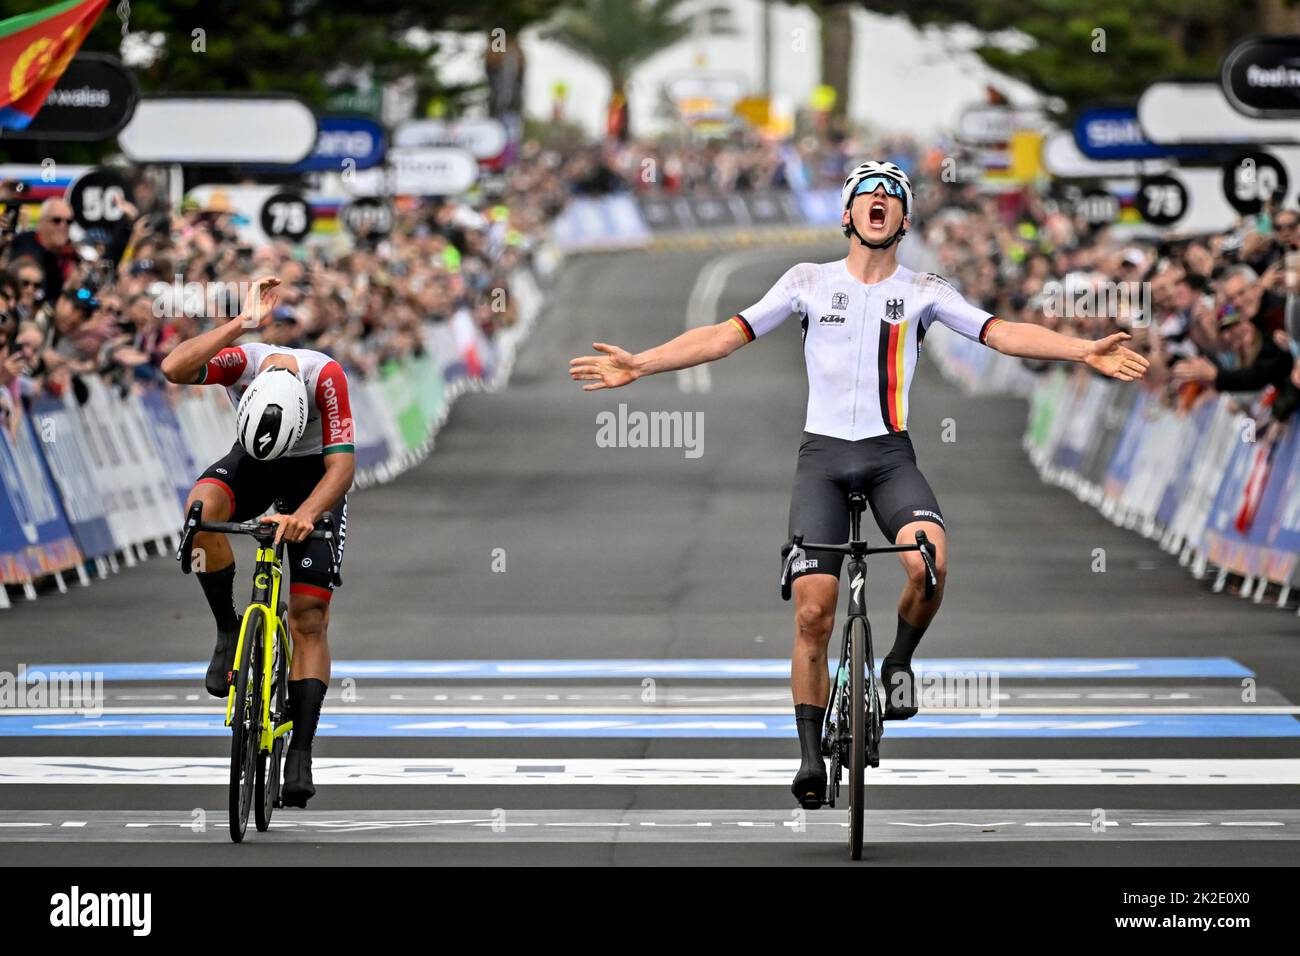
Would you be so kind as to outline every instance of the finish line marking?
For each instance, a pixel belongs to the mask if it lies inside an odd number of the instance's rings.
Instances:
[[[798,759],[720,758],[619,759],[615,758],[338,758],[316,755],[312,772],[317,785],[522,786],[766,786],[787,788]],[[869,786],[1127,786],[1206,785],[1300,786],[1300,758],[1087,758],[889,759],[868,773]],[[225,757],[86,756],[0,757],[0,785],[140,785],[219,786],[229,782],[229,760]]]

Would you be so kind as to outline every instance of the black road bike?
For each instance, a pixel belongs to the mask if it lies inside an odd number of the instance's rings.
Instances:
[[[835,805],[845,768],[849,776],[849,848],[851,860],[859,860],[862,856],[865,800],[865,768],[879,766],[879,746],[883,731],[883,689],[875,671],[870,628],[865,604],[866,556],[875,554],[919,551],[926,566],[925,598],[933,598],[937,583],[931,544],[923,531],[918,531],[915,544],[869,547],[861,535],[861,519],[867,503],[865,494],[849,494],[850,540],[843,544],[804,543],[802,532],[796,530],[783,550],[785,557],[781,577],[782,599],[789,601],[792,593],[791,569],[805,558],[807,550],[842,553],[848,557],[849,600],[838,667],[830,691],[822,737],[822,754],[830,759],[826,793],[817,803],[804,802],[805,809]]]

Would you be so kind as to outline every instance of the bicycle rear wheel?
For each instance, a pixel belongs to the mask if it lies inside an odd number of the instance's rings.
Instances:
[[[263,832],[268,831],[273,810],[280,805],[279,797],[285,741],[285,735],[274,738],[270,753],[259,753],[256,765],[256,786],[255,818],[257,830]],[[273,654],[270,715],[272,728],[278,727],[288,719],[287,694],[287,625],[282,614]]]
[[[260,610],[253,608],[247,613],[253,616],[247,621],[241,657],[236,663],[236,692],[231,721],[232,739],[228,795],[230,836],[233,842],[243,842],[255,787],[261,716],[261,691],[262,643],[264,636],[264,619]]]
[[[868,736],[871,732],[867,715],[867,669],[869,665],[866,656],[868,644],[865,619],[856,617],[848,621],[850,652],[851,741],[848,760],[850,801],[849,850],[851,860],[861,860],[864,834],[865,775]]]

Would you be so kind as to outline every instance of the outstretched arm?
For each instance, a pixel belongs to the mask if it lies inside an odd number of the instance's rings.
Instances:
[[[624,386],[644,376],[696,366],[725,357],[750,340],[733,320],[720,323],[691,329],[664,344],[634,355],[619,347],[602,343],[593,343],[593,347],[602,354],[573,358],[570,363],[570,372],[572,380],[591,383],[582,387],[587,391]]]
[[[1120,344],[1131,337],[1127,332],[1118,332],[1096,341],[1071,337],[1034,324],[999,320],[989,328],[984,343],[1004,354],[1026,358],[1080,362],[1107,376],[1124,381],[1134,381],[1143,377],[1149,365],[1149,360]]]

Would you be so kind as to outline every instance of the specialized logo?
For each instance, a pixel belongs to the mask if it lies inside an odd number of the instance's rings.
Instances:
[[[846,317],[842,315],[826,314],[821,316],[819,324],[844,325],[846,322]]]
[[[844,293],[832,293],[831,302],[831,310],[845,310],[848,306],[848,295]]]
[[[861,592],[864,582],[864,575],[858,574],[851,583],[851,588],[854,593],[854,598],[857,602],[861,600]]]
[[[904,317],[904,299],[890,299],[886,301],[885,321],[892,323],[896,323],[902,321]]]

